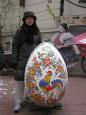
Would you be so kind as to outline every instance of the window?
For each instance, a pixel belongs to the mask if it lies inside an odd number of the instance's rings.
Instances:
[[[69,30],[72,34],[77,35],[81,34],[82,33],[86,32],[86,25],[70,25]]]

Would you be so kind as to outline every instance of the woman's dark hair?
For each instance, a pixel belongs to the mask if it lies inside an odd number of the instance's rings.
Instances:
[[[67,31],[69,31],[68,25],[65,23],[61,23],[60,25]]]

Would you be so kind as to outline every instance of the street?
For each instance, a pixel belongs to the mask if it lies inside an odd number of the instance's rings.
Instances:
[[[69,75],[69,80],[65,95],[61,100],[62,106],[63,104],[62,110],[53,110],[52,114],[55,115],[86,115],[86,78],[76,76],[72,77],[72,76],[70,77]],[[14,96],[15,90],[14,92],[15,87],[15,83],[13,77],[14,76],[0,76],[0,115],[14,115],[15,113],[14,114],[12,110],[14,103]],[[30,113],[28,104],[25,104],[23,110],[19,113],[16,114],[23,115],[33,115],[37,114],[40,115],[38,114],[44,115],[44,112],[31,112]]]

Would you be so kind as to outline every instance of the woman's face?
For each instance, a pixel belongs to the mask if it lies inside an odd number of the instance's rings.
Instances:
[[[28,17],[25,19],[25,23],[29,26],[32,26],[34,22],[34,18],[32,17]]]
[[[65,32],[65,29],[60,25],[59,24],[58,30],[60,33]]]

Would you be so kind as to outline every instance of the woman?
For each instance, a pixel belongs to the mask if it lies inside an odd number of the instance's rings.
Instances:
[[[34,13],[35,12],[27,11],[24,14],[24,15],[22,19],[23,23],[22,25],[16,33],[14,37],[13,43],[12,46],[13,61],[13,65],[16,69],[16,71],[14,77],[16,83],[15,90],[15,105],[13,111],[17,113],[18,111],[19,113],[22,108],[21,103],[22,105],[24,90],[24,76],[25,68],[28,58],[29,57],[31,53],[37,45],[41,43],[41,36],[38,26],[37,28],[36,19],[37,19]]]
[[[68,41],[71,45],[72,44],[73,38],[73,36],[69,31],[68,25],[65,23],[61,23],[58,28],[58,32],[56,33],[52,39],[53,43],[54,41],[54,46],[55,44],[57,48],[61,46],[66,44],[67,46]]]
[[[69,30],[68,25],[65,23],[61,23],[58,28],[58,31],[52,39],[53,44],[58,48],[60,52],[64,59],[64,61],[65,61],[68,68],[72,66],[73,64],[71,63],[77,62],[79,58],[78,57],[79,52],[80,53],[77,46],[73,44],[74,39],[73,41],[74,36],[69,32]]]

